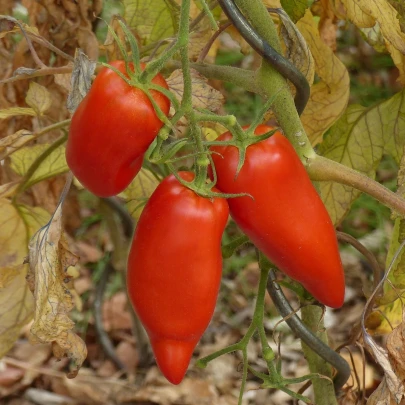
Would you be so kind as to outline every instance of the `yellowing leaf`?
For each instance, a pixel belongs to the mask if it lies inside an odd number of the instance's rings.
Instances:
[[[2,198],[6,198],[14,195],[14,194],[18,187],[19,183],[20,182],[12,182],[1,185],[0,186],[0,199]]]
[[[0,139],[0,160],[2,160],[10,154],[11,154],[18,149],[23,145],[33,139],[35,139],[35,137],[32,133],[28,131],[23,129],[13,134]]]
[[[3,288],[0,288],[0,357],[4,356],[12,347],[19,336],[23,327],[32,319],[34,304],[33,298],[27,287],[25,278],[26,274],[26,266],[21,265],[13,267],[14,275]],[[0,266],[0,273],[4,269]],[[18,243],[22,243],[21,239]]]
[[[29,322],[32,318],[34,303],[32,295],[29,291],[25,280],[27,267],[23,265],[24,259],[28,252],[27,247],[28,241],[34,231],[38,229],[40,225],[48,220],[49,214],[41,208],[33,208],[21,205],[15,206],[5,199],[0,199],[0,317],[0,357],[4,356],[13,345],[21,332],[21,328]]]
[[[12,117],[17,116],[23,115],[36,116],[36,113],[34,109],[30,108],[16,107],[0,110],[0,119],[4,119]]]
[[[42,116],[50,107],[52,102],[50,93],[45,87],[38,84],[32,81],[31,80],[30,84],[25,101],[31,107],[36,111],[37,115]]]
[[[405,54],[405,34],[401,32],[400,22],[397,16],[397,12],[387,0],[341,0],[346,9],[347,17],[356,25],[361,28],[366,28],[373,27],[377,20],[380,25],[381,31],[385,39],[391,43],[396,49]]]
[[[73,333],[74,324],[68,315],[74,305],[74,300],[71,292],[74,288],[72,278],[67,272],[68,267],[76,265],[77,257],[70,250],[62,230],[62,204],[60,204],[49,223],[35,234],[29,244],[29,259],[30,267],[27,278],[28,284],[34,296],[35,304],[34,322],[31,328],[30,340],[34,343],[52,343],[55,356],[59,358],[66,356],[71,360],[69,377],[74,377],[87,355],[87,351],[84,342]]]
[[[148,199],[156,188],[160,182],[156,178],[151,172],[147,170],[142,168],[138,174],[128,187],[121,195],[126,199],[127,203],[127,208],[131,215],[134,219],[138,220],[146,203]]]
[[[324,156],[341,163],[374,178],[376,169],[384,153],[389,154],[395,158],[397,162],[401,159],[405,142],[405,122],[403,118],[405,113],[405,92],[403,91],[375,107],[367,108],[360,106],[350,106],[338,122],[332,127],[330,132],[320,146],[319,153]],[[320,182],[321,195],[335,224],[340,223],[356,197],[361,193],[352,188],[335,183],[325,182]]]
[[[193,90],[192,99],[192,103],[195,108],[207,109],[213,112],[219,111],[224,102],[224,98],[222,94],[208,84],[208,80],[198,73],[196,70],[192,69],[191,71]],[[182,72],[179,68],[173,72],[167,80],[170,89],[180,102],[183,95],[184,87]]]
[[[25,187],[29,187],[32,185],[41,181],[58,175],[67,172],[69,169],[66,162],[65,153],[65,146],[62,145],[50,153],[39,165],[28,181]],[[11,168],[18,174],[22,176],[26,175],[29,169],[36,159],[47,150],[51,146],[48,144],[40,144],[22,148],[11,155]]]
[[[393,46],[388,42],[386,44],[387,48],[390,53],[394,63],[398,69],[399,73],[399,76],[398,81],[403,85],[405,85],[405,55],[399,51]]]
[[[377,310],[372,312],[369,316],[366,321],[366,325],[368,332],[372,335],[386,335],[392,332],[392,329],[399,325],[402,320],[402,304],[400,299],[385,305],[380,305]]]
[[[395,8],[398,13],[398,17],[400,24],[400,25],[402,32],[405,32],[405,2],[404,4],[403,0],[388,0],[391,5]]]
[[[267,7],[272,8],[281,8],[281,5],[280,0],[263,0],[263,4]]]
[[[179,9],[177,5],[170,1],[152,0],[124,0],[124,17],[129,27],[135,30],[143,45],[173,36],[176,30],[176,19]]]
[[[315,62],[315,71],[321,80],[311,87],[311,92],[309,101],[301,117],[305,129],[313,145],[321,142],[323,133],[344,113],[348,102],[350,81],[348,73],[346,68],[334,54],[330,48],[321,40],[318,30],[318,28],[311,13],[308,9],[304,17],[298,22],[297,26],[304,37],[309,47]]]
[[[308,1],[306,0],[281,0],[281,4],[283,8],[287,13],[290,17],[293,22],[296,22],[304,16],[305,12],[308,7]]]

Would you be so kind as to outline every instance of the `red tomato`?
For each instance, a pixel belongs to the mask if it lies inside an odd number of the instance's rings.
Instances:
[[[148,333],[158,366],[167,379],[174,384],[180,383],[184,376],[194,349],[209,323],[213,314],[219,289],[222,269],[221,240],[229,213],[228,205],[225,199],[219,198],[210,199],[199,196],[191,190],[181,184],[171,175],[162,181],[150,198],[143,211],[136,228],[129,256],[127,279],[129,296],[135,310]],[[191,181],[195,174],[181,171],[179,175],[186,181]]]
[[[343,304],[345,287],[343,271],[334,227],[323,203],[311,182],[305,169],[294,149],[287,139],[279,131],[266,140],[247,147],[245,163],[235,179],[239,155],[238,149],[233,146],[214,146],[211,150],[217,152],[212,155],[218,178],[217,186],[223,193],[249,193],[253,198],[247,196],[228,199],[230,212],[233,219],[252,241],[272,262],[293,279],[299,281],[319,301],[330,307],[339,307]],[[256,130],[257,135],[263,134],[273,129],[267,126],[261,125]],[[233,136],[228,132],[219,136],[218,141],[230,140]]]
[[[108,68],[103,68],[94,81],[89,92],[77,108],[72,118],[66,150],[67,163],[74,174],[83,185],[97,196],[104,197],[117,194],[126,188],[141,168],[143,155],[163,125],[157,116],[152,104],[144,92],[138,88],[130,86],[112,70]],[[151,94],[159,107],[167,116],[170,106],[170,100],[160,92],[150,90]],[[151,82],[167,89],[167,83],[159,73]],[[127,76],[124,61],[115,61],[110,64]]]

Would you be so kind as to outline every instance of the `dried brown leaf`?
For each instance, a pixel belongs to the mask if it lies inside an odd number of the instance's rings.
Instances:
[[[387,380],[384,376],[384,378],[380,384],[374,392],[372,393],[367,402],[367,405],[398,405],[398,403],[393,397],[388,386]]]
[[[289,17],[282,9],[278,10],[278,14],[281,20],[281,34],[286,47],[286,56],[300,71],[306,78],[311,86],[314,80],[315,68],[314,60],[311,54],[311,52],[303,36]]]
[[[67,103],[67,107],[70,113],[74,114],[73,113],[84,97],[86,96],[90,89],[91,85],[91,79],[94,72],[96,66],[96,62],[92,61],[79,49],[76,53],[74,63],[71,79],[71,91],[68,96]]]
[[[392,365],[396,375],[400,380],[405,381],[405,324],[404,317],[402,323],[396,327],[388,337],[387,342],[387,349],[390,361]]]
[[[122,292],[119,292],[103,303],[102,311],[103,315],[103,326],[106,331],[121,329],[131,329],[131,318],[130,314],[128,310],[128,301],[126,293]]]
[[[219,111],[224,102],[224,98],[222,94],[208,84],[208,80],[198,73],[196,70],[192,69],[191,72],[192,84],[193,88],[192,103],[194,108],[208,109],[213,112]],[[181,100],[184,89],[184,85],[182,71],[177,68],[170,76],[167,80],[170,89],[179,101]]]
[[[374,358],[379,364],[384,371],[385,377],[385,381],[387,385],[390,395],[395,399],[395,403],[399,404],[404,397],[405,393],[405,388],[401,379],[396,373],[390,361],[388,351],[381,347],[377,345],[371,337],[368,334],[364,336],[364,340],[368,347],[371,351]],[[390,404],[390,402],[379,402],[379,398],[376,402],[370,402],[376,404],[383,404],[385,403]],[[384,395],[385,399],[388,399],[388,392],[384,389]]]
[[[324,43],[328,46],[334,51],[336,50],[336,38],[338,29],[337,24],[338,19],[335,15],[332,0],[321,0],[322,7],[321,14],[321,18],[319,24],[319,30],[320,36]]]
[[[29,130],[22,129],[11,135],[7,136],[4,138],[0,139],[0,160],[2,160],[6,157],[11,154],[16,150],[17,150],[32,139],[35,139],[35,137]]]
[[[71,361],[69,377],[74,377],[87,355],[87,350],[83,341],[73,332],[74,324],[68,315],[74,305],[74,296],[70,290],[74,290],[72,278],[67,271],[70,266],[74,266],[78,258],[70,251],[62,230],[62,209],[60,204],[50,222],[33,236],[29,245],[29,256],[30,268],[27,278],[30,288],[34,295],[35,305],[34,322],[31,328],[30,340],[34,343],[45,343],[52,342],[55,356],[59,358],[67,356]]]
[[[17,107],[13,107],[6,109],[0,110],[0,119],[4,119],[12,117],[21,116],[35,116],[36,114],[35,110],[31,108]]]

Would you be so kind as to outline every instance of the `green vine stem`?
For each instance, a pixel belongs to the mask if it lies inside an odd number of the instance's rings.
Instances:
[[[309,366],[311,372],[317,372],[331,379],[320,379],[312,380],[313,387],[317,405],[337,405],[334,386],[332,380],[332,367],[323,359],[311,349],[302,341],[302,346],[304,354],[308,362]],[[301,315],[303,323],[319,338],[327,345],[327,335],[323,325],[323,309],[318,306],[303,306],[301,309]]]
[[[317,181],[332,181],[349,186],[366,193],[370,195],[382,203],[403,216],[405,216],[405,200],[379,183],[363,174],[329,159],[323,157],[315,154],[312,158],[308,159],[307,170],[312,180]]]
[[[248,370],[263,381],[262,388],[268,388],[279,389],[287,393],[294,398],[304,401],[306,403],[310,403],[310,400],[306,397],[289,389],[288,385],[300,383],[309,380],[321,380],[324,378],[318,373],[314,373],[296,378],[284,378],[281,374],[280,359],[277,359],[275,354],[268,342],[263,323],[264,319],[264,303],[270,268],[270,264],[264,256],[256,250],[258,258],[260,271],[260,277],[258,290],[254,312],[251,323],[244,337],[237,343],[229,346],[198,360],[196,364],[198,367],[205,368],[209,362],[217,358],[222,355],[241,350],[243,359],[243,369],[241,389],[238,403],[241,404],[244,390],[246,383]],[[267,374],[261,373],[249,366],[247,356],[247,349],[249,342],[256,332],[261,342],[263,359],[266,361],[268,372]],[[242,239],[238,242],[245,242]]]

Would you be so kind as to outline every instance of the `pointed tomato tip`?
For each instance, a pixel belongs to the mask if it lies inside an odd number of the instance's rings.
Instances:
[[[183,379],[187,370],[192,354],[197,343],[197,341],[183,341],[171,339],[151,339],[152,348],[159,368],[168,381],[175,385],[179,384]]]
[[[345,292],[344,290],[340,291],[332,291],[328,296],[320,298],[318,298],[320,302],[327,306],[331,308],[337,309],[343,306],[344,302]]]

